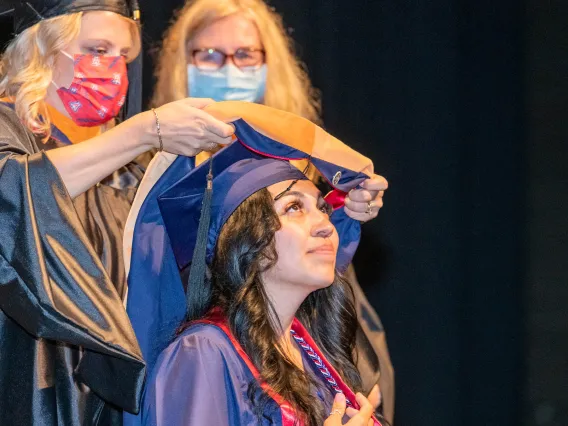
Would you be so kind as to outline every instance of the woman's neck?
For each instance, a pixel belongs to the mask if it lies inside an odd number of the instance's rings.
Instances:
[[[283,285],[275,285],[273,286],[266,286],[266,291],[274,309],[278,320],[279,321],[282,335],[289,335],[290,329],[297,312],[299,308],[308,295],[305,291],[300,291],[291,289],[287,286]]]
[[[46,95],[45,100],[52,108],[54,108],[64,116],[70,118],[69,114],[66,110],[61,99],[57,93],[57,89],[53,83],[48,86]]]
[[[281,284],[271,285],[265,285],[265,289],[275,311],[280,326],[279,337],[282,347],[299,368],[303,370],[302,358],[300,350],[292,338],[290,331],[297,312],[301,305],[309,294],[306,290],[295,286],[291,287],[286,285]]]

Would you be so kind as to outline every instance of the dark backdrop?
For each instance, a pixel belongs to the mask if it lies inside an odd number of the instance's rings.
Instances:
[[[355,263],[362,284],[385,324],[397,378],[397,424],[403,426],[468,425],[525,425],[566,426],[568,419],[568,323],[565,316],[568,299],[568,211],[567,136],[568,73],[568,3],[562,0],[479,0],[475,2],[455,0],[270,0],[292,29],[300,57],[307,65],[314,84],[322,91],[325,127],[375,160],[377,171],[388,178],[391,186],[378,220],[364,226],[364,236]],[[146,50],[155,46],[180,0],[142,0]],[[150,97],[152,58],[146,54],[145,97]],[[9,37],[5,18],[0,23],[3,38]]]

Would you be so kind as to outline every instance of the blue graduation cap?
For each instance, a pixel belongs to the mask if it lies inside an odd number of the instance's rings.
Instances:
[[[249,196],[263,188],[282,181],[307,179],[306,175],[290,162],[308,160],[335,189],[325,198],[330,200],[335,209],[331,219],[340,236],[340,247],[338,255],[338,269],[343,270],[348,266],[358,243],[360,226],[358,222],[347,217],[343,209],[343,203],[346,193],[372,174],[372,164],[370,160],[357,153],[309,121],[295,115],[260,105],[238,102],[223,102],[212,106],[207,110],[225,119],[233,117],[226,110],[252,117],[247,120],[240,118],[234,121],[236,141],[185,175],[158,196],[158,203],[179,269],[184,268],[192,261],[208,183],[213,187],[210,211],[211,223],[207,224],[206,261],[210,261],[213,255],[216,240],[222,226],[237,207]]]

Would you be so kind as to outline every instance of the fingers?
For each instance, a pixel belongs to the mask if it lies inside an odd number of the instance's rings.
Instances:
[[[356,399],[360,407],[359,410],[357,410],[351,407],[347,408],[346,413],[350,418],[349,422],[344,426],[362,426],[373,425],[372,417],[374,410],[374,408],[370,401],[366,398],[360,393],[356,393]]]
[[[355,409],[352,407],[347,407],[346,412],[345,414],[350,418],[351,418],[356,415],[359,411]]]
[[[360,186],[365,189],[372,191],[383,191],[388,189],[388,181],[382,176],[374,174],[371,178],[366,180],[362,182]]]
[[[231,143],[232,139],[231,137],[222,137],[217,135],[210,132],[206,132],[203,136],[197,137],[196,140],[202,143],[198,144],[204,148],[202,149],[211,150],[207,148],[207,145],[215,144],[215,147],[219,145],[223,146],[227,145]]]
[[[384,191],[368,191],[364,189],[352,189],[346,198],[346,206],[352,210],[358,212],[366,212],[368,207],[369,201],[373,207],[378,209],[383,207],[383,201]]]
[[[359,190],[352,190],[348,195],[345,200],[345,206],[350,210],[355,213],[363,213],[368,214],[369,207],[371,207],[371,211],[377,212],[383,205],[383,201],[382,197],[378,196],[374,199],[368,199],[368,201],[359,201],[352,199],[356,196],[355,191],[361,191]],[[361,196],[357,196],[358,198]]]
[[[348,194],[346,198],[346,206],[349,202],[350,205],[348,207],[355,211],[362,212],[366,212],[369,202],[371,202],[372,206],[380,209],[383,205],[383,201],[384,191],[372,192],[362,189],[352,189]]]
[[[199,143],[195,143],[191,146],[183,143],[176,144],[176,147],[171,150],[166,150],[169,152],[190,157],[197,156],[200,152],[205,151],[213,154],[224,146],[213,142],[201,142]]]
[[[362,189],[357,189],[351,190],[345,200],[345,211],[348,216],[361,222],[366,222],[378,216],[379,209],[383,207],[383,200],[384,192],[388,187],[388,182],[382,176],[374,175],[373,179],[368,179],[361,183]]]
[[[354,189],[349,192],[349,199],[356,202],[362,203],[366,203],[374,199],[374,197],[372,193],[368,190],[364,189]]]
[[[378,213],[380,209],[383,205],[382,197],[379,196],[374,200],[370,202],[359,202],[351,200],[351,192],[345,200],[345,213],[350,217],[355,220],[362,222],[366,222],[377,217]]]
[[[367,398],[373,407],[373,411],[375,411],[379,406],[381,402],[381,395],[380,390],[378,384],[375,384],[375,385],[370,392]]]
[[[235,129],[233,125],[222,121],[217,119],[211,115],[204,112],[204,115],[200,115],[203,120],[204,120],[206,125],[206,129],[219,136],[226,138],[234,134]],[[216,102],[212,99],[208,98],[187,98],[183,100],[188,105],[193,108],[202,109],[211,104]],[[225,143],[229,143],[230,141]]]
[[[337,393],[335,396],[331,411],[329,416],[324,423],[324,426],[342,426],[342,419],[345,413],[346,407],[346,399],[343,393]]]
[[[349,418],[353,418],[359,411],[351,407],[347,407],[346,414]],[[371,417],[368,421],[367,425],[370,426],[374,426],[374,421]],[[352,422],[358,422],[358,424],[363,425],[364,425],[364,420],[360,420],[356,419]],[[347,425],[351,426],[352,424],[351,423],[347,423]]]
[[[370,403],[368,399],[364,397],[361,393],[356,393],[356,399],[360,407],[357,413],[353,415],[349,421],[345,426],[367,426],[371,418],[374,411],[372,404]]]
[[[342,393],[337,393],[335,396],[334,401],[332,407],[331,413],[333,413],[329,415],[334,415],[336,416],[341,420],[345,412],[346,406],[346,399],[344,394]]]
[[[203,129],[206,133],[208,132],[225,139],[229,138],[224,144],[230,143],[230,136],[234,134],[235,129],[233,125],[225,123],[222,121],[217,119],[207,112],[200,110],[215,101],[205,98],[187,98],[182,100],[174,102],[173,104],[179,103],[183,103],[183,114],[189,115],[195,123],[200,123]]]
[[[356,393],[356,399],[360,406],[359,413],[357,413],[366,419],[369,419],[372,415],[374,411],[374,407],[364,395],[360,393]]]
[[[235,129],[233,125],[225,123],[217,119],[206,113],[205,112],[202,118],[204,123],[205,129],[224,140],[224,144],[227,144],[231,142],[231,137],[234,133]]]
[[[388,182],[384,177],[377,175],[373,175],[373,177],[364,181],[360,185],[363,190],[352,190],[349,195],[349,198],[357,202],[363,202],[367,203],[372,200],[380,209],[382,206],[382,198],[384,195],[384,191],[388,189]]]
[[[202,150],[214,153],[218,151],[221,148],[223,148],[223,144],[219,144],[214,142],[207,142]]]

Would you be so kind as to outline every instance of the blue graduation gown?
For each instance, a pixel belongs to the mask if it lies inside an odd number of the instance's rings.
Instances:
[[[190,327],[174,340],[158,358],[152,374],[149,378],[142,406],[142,425],[147,426],[199,426],[203,425],[228,426],[259,425],[259,423],[247,392],[250,382],[257,380],[227,335],[217,326],[209,324],[197,324]],[[276,401],[272,398],[265,407],[261,425],[272,425],[285,426],[293,423],[294,419],[287,418]],[[312,368],[313,364],[303,352],[305,370],[313,373],[319,383],[314,396],[322,401],[327,413],[331,410],[334,396]]]

